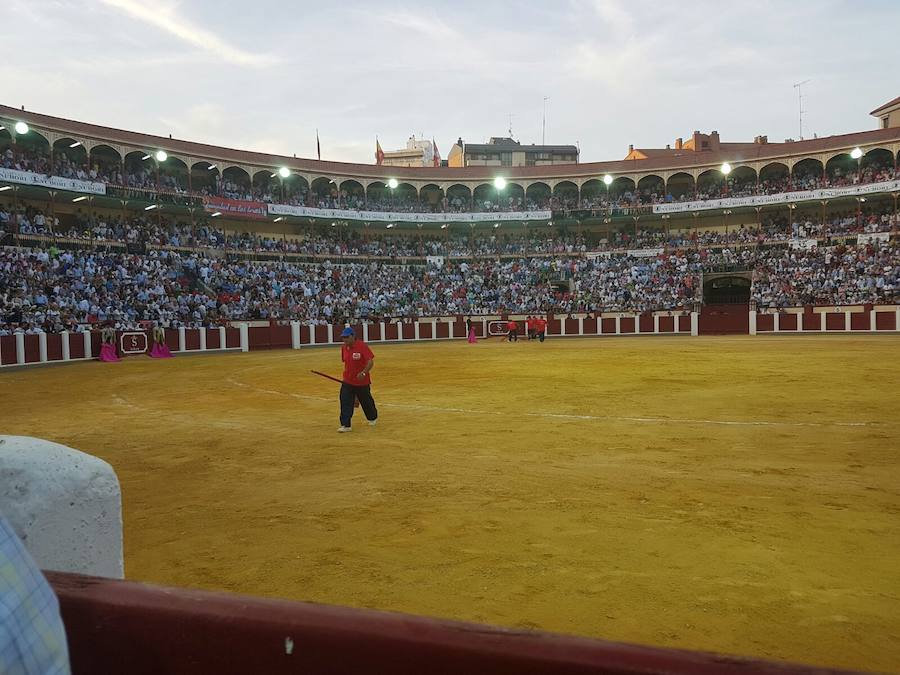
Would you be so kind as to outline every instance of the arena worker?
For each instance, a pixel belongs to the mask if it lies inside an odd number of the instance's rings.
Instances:
[[[518,341],[518,323],[511,320],[507,322],[508,334],[508,342]]]
[[[375,426],[378,415],[377,409],[370,390],[371,384],[370,372],[374,363],[374,355],[369,346],[362,341],[355,338],[355,334],[352,328],[346,327],[341,334],[343,344],[341,348],[341,355],[344,366],[340,396],[340,426],[337,431],[341,433],[351,432],[351,420],[354,408],[354,400],[358,400],[361,406],[370,426]]]

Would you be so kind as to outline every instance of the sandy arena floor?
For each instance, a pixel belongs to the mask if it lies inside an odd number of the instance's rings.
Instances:
[[[91,363],[0,372],[1,432],[45,437],[103,457],[115,467],[123,487],[127,576],[132,579],[390,610],[646,643],[874,670],[900,671],[900,336],[565,339],[510,345],[498,341],[377,346],[373,391],[381,413],[378,427],[368,427],[358,412],[352,434],[337,434],[337,386],[308,373],[311,367],[340,374],[338,348],[184,357],[160,363],[141,357],[116,365]]]

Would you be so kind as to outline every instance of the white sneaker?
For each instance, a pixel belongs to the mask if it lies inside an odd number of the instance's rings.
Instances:
[[[340,433],[344,433],[351,432],[353,428],[346,426],[341,426],[336,430]]]
[[[376,426],[377,420],[377,419],[375,420],[369,420],[368,423],[371,426]]]

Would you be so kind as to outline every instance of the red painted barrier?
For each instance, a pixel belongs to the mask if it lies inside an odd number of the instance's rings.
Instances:
[[[840,674],[836,671],[705,653],[643,647],[537,632],[461,623],[398,614],[163,587],[49,571],[47,575],[58,597],[66,630],[73,674],[127,672],[131,675],[247,673],[325,675],[421,675],[477,674],[482,675],[734,675]]]
[[[207,328],[206,331],[206,341],[207,349],[220,349],[220,331],[216,328]]]
[[[6,335],[4,336],[0,336],[0,365],[8,365],[17,363],[17,358],[15,336],[13,335]]]
[[[841,313],[826,313],[826,330],[833,331],[831,330],[841,331],[845,329],[845,314]]]
[[[368,329],[369,341],[378,341],[382,339],[381,328],[381,323],[370,323]]]
[[[327,326],[323,325],[314,325],[315,341],[316,344],[324,344],[328,342],[328,330]]]
[[[293,344],[292,341],[292,331],[290,323],[282,325],[274,324],[270,327],[270,348],[291,348]]]
[[[269,326],[255,327],[252,326],[248,328],[248,336],[249,348],[252,350],[263,349],[267,349],[271,348],[271,335]]]
[[[620,332],[630,334],[635,332],[635,317],[622,317],[620,320]]]
[[[175,329],[167,329],[165,331],[165,343],[173,353],[179,349],[179,332]],[[99,355],[99,347],[93,353],[94,356]]]
[[[420,339],[432,339],[432,328],[433,324],[430,322],[419,322],[419,335]]]
[[[230,327],[226,327],[226,348],[240,348],[240,331],[238,328]]]
[[[679,332],[683,332],[688,333],[691,331],[691,315],[681,315],[678,317],[679,327]]]
[[[781,313],[779,316],[779,330],[796,330],[798,323],[798,315],[796,314]]]
[[[602,331],[601,329],[600,334],[615,334],[615,318],[601,318],[600,322]]]
[[[386,340],[396,340],[398,337],[398,328],[396,323],[389,322],[385,324],[385,333],[383,339]]]
[[[402,333],[403,339],[408,340],[415,340],[415,328],[414,324],[410,323],[401,323],[402,329]]]
[[[590,317],[586,317],[583,321],[583,331],[584,335],[596,335],[598,331],[598,319],[592,316]]]
[[[565,318],[565,330],[567,335],[578,335],[579,327],[578,320],[573,318]]]
[[[804,314],[800,315],[802,318],[802,322],[803,330],[818,331],[821,329],[821,315],[813,313],[810,308],[805,308]]]
[[[757,314],[756,320],[757,328],[757,332],[769,332],[774,330],[774,314]]]
[[[654,322],[652,314],[640,314],[639,319],[640,333],[653,333],[654,327]]]
[[[24,335],[25,358],[25,362],[28,363],[40,362],[39,335]]]
[[[449,338],[450,325],[445,322],[438,322],[436,325],[436,338],[441,339]]]
[[[870,316],[868,311],[863,311],[865,312],[852,313],[850,317],[851,323],[851,330],[861,330],[868,331],[870,327]]]
[[[897,330],[896,321],[896,311],[880,312],[876,310],[876,330]]]
[[[671,333],[675,331],[675,323],[677,317],[667,316],[660,316],[658,320],[659,332],[664,333]]]
[[[186,329],[185,334],[185,350],[200,350],[200,338],[199,329]]]

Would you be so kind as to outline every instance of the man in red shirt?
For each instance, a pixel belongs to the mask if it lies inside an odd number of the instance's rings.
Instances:
[[[535,332],[541,343],[545,340],[547,322],[544,318],[540,317],[536,317],[534,320],[535,324]]]
[[[343,344],[341,350],[341,355],[344,366],[340,396],[340,425],[338,432],[345,433],[351,431],[351,420],[354,409],[354,400],[358,400],[370,426],[375,426],[378,414],[370,389],[371,381],[369,374],[374,364],[374,355],[368,346],[362,340],[356,340],[353,328],[347,327],[341,333]]]
[[[508,334],[508,341],[518,341],[518,326],[517,322],[511,320],[507,322]]]

